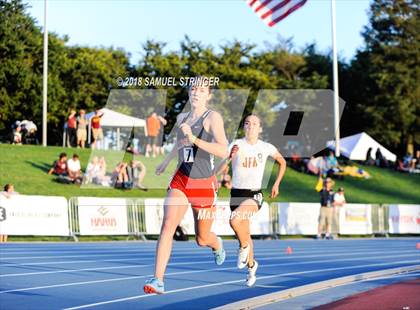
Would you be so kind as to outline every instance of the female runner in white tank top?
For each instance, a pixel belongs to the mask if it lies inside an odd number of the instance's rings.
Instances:
[[[230,156],[219,165],[218,171],[222,171],[231,160],[232,164],[232,184],[230,205],[231,211],[230,225],[235,232],[240,244],[237,265],[240,270],[248,265],[247,285],[252,287],[255,283],[258,264],[254,257],[253,244],[250,233],[250,223],[249,219],[261,208],[263,200],[263,195],[261,189],[267,157],[271,156],[280,166],[277,176],[271,190],[271,198],[275,198],[279,192],[279,186],[286,169],[286,161],[277,149],[271,144],[260,140],[259,135],[262,131],[261,121],[258,116],[251,114],[245,118],[244,124],[245,138],[234,140],[229,147]]]

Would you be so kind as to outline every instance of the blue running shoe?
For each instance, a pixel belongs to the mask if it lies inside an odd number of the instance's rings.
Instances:
[[[220,248],[218,250],[214,251],[213,252],[216,265],[222,265],[225,260],[226,256],[226,253],[223,247],[223,242],[221,238],[219,237],[217,237],[218,240],[220,244]]]
[[[151,279],[146,281],[144,286],[143,288],[145,293],[148,294],[163,294],[164,292],[164,283],[160,280],[157,278],[153,278]]]

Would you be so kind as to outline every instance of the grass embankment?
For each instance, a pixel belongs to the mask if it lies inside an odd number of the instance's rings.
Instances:
[[[72,149],[59,147],[23,146],[0,144],[0,185],[13,182],[16,190],[22,194],[33,195],[47,195],[64,196],[68,198],[77,196],[114,197],[163,197],[170,178],[175,166],[175,160],[163,175],[158,177],[154,175],[155,167],[162,161],[162,157],[154,158],[146,158],[142,156],[134,156],[145,164],[148,172],[144,182],[149,189],[148,193],[136,189],[132,190],[122,190],[110,188],[96,188],[74,185],[63,184],[55,182],[55,177],[47,174],[49,168],[60,152],[64,151],[70,156],[75,152],[79,154],[83,170],[87,165],[92,151],[88,149]],[[420,175],[403,174],[392,170],[372,167],[363,167],[373,176],[369,179],[359,179],[348,177],[341,181],[336,181],[336,187],[340,186],[344,187],[347,201],[353,203],[420,203]],[[274,201],[291,202],[319,202],[319,196],[314,188],[317,181],[317,177],[297,172],[289,168],[281,185],[280,196]],[[106,157],[108,165],[107,171],[111,172],[116,163],[122,159],[127,161],[133,158],[131,154],[113,151],[96,151],[95,155]],[[220,197],[228,197],[228,190],[222,189],[220,193]],[[274,170],[269,185],[271,185],[275,174]],[[269,196],[268,190],[265,196]]]

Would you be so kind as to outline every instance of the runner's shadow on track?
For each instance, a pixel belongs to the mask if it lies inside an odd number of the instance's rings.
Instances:
[[[40,170],[46,173],[48,172],[51,167],[51,164],[45,163],[46,162],[40,163],[26,160],[26,163],[31,165],[31,166]]]
[[[21,296],[45,296],[43,297],[49,296],[48,294],[44,294],[34,293],[18,291],[19,292],[10,292],[6,293],[9,294]]]

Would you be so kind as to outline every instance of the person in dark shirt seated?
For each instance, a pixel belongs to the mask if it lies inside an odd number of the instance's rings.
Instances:
[[[59,154],[59,159],[55,161],[54,162],[48,173],[50,175],[54,174],[60,176],[60,175],[65,176],[67,176],[67,154],[63,152]]]

